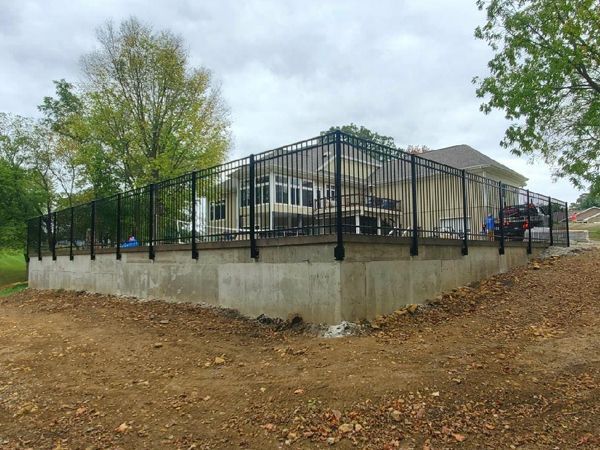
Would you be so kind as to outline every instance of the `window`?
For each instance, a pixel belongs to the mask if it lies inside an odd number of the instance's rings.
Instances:
[[[312,207],[313,205],[313,182],[311,181],[303,181],[302,184],[302,205],[308,207]]]
[[[317,191],[317,200],[319,208],[328,208],[334,206],[336,201],[335,186],[333,185],[325,185],[324,189],[325,194],[326,195],[322,196],[321,187]]]
[[[255,198],[256,204],[269,203],[269,175],[260,177],[256,179],[255,188]]]
[[[220,220],[225,219],[225,201],[224,199],[216,201],[210,203],[210,220]]]
[[[269,203],[270,197],[269,176],[264,176],[256,179],[255,186],[255,203],[258,204],[265,203]],[[249,187],[249,183],[247,182],[240,187],[240,207],[249,206],[250,202]]]
[[[275,199],[277,203],[281,203],[288,204],[288,181],[287,177],[277,175],[275,180],[276,194],[276,199]]]
[[[246,184],[240,188],[240,207],[249,206],[249,194],[248,185]]]
[[[296,178],[291,178],[291,187],[290,191],[291,195],[291,204],[294,205],[300,205],[300,191],[300,180]]]
[[[335,200],[336,196],[335,191],[335,186],[331,185],[327,185],[326,188],[326,198],[333,200]]]

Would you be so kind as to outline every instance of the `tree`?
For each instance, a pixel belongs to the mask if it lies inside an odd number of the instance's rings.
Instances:
[[[570,208],[574,210],[583,210],[592,207],[600,207],[600,194],[582,193],[575,202],[571,204]]]
[[[339,130],[344,133],[348,134],[364,139],[369,140],[382,145],[396,149],[397,148],[394,141],[393,137],[381,135],[378,133],[374,132],[363,126],[359,126],[353,123],[348,124],[350,125],[337,126],[333,126],[329,128],[329,130],[320,132],[322,136],[323,135]]]
[[[58,206],[70,206],[76,193],[85,182],[82,175],[76,151],[62,137],[51,130],[41,121],[34,119],[0,112],[0,156],[10,167],[26,171],[31,182],[38,186],[41,191],[45,192],[43,206],[39,206],[39,214],[46,213],[54,209]]]
[[[100,49],[83,57],[82,64],[85,79],[79,88],[63,80],[56,82],[56,98],[47,97],[40,107],[52,129],[64,138],[72,141],[78,147],[79,163],[84,166],[85,174],[95,193],[106,194],[120,187],[135,187],[222,162],[230,145],[229,126],[226,109],[210,72],[204,68],[191,68],[181,39],[168,31],[156,32],[133,18],[123,22],[117,28],[110,22],[101,27],[97,34]]]
[[[25,242],[26,232],[26,220],[42,213],[48,199],[52,194],[40,186],[38,175],[31,164],[31,151],[33,143],[32,133],[34,121],[23,117],[0,113],[0,248],[18,248]]]
[[[12,165],[0,157],[0,248],[20,248],[26,240],[26,220],[40,214],[40,207],[44,204],[45,196],[43,191],[34,183],[30,172],[21,168]]]
[[[114,146],[109,146],[110,141],[103,139],[102,132],[106,125],[95,120],[89,110],[90,102],[86,103],[87,95],[77,93],[73,84],[63,80],[55,81],[56,97],[45,97],[39,108],[44,114],[43,124],[57,135],[63,149],[71,156],[70,163],[77,168],[79,178],[76,182],[78,197],[101,197],[109,195],[128,185],[125,181],[125,176],[120,168],[116,156],[118,152],[114,150]]]
[[[594,192],[600,192],[600,9],[596,0],[477,0],[477,6],[488,14],[486,23],[476,29],[475,36],[487,42],[495,54],[488,64],[490,75],[482,79],[475,78],[478,96],[485,99],[480,109],[487,114],[496,109],[503,110],[510,123],[500,144],[517,155],[541,157],[555,168],[555,175],[568,178],[577,188],[589,184]]]

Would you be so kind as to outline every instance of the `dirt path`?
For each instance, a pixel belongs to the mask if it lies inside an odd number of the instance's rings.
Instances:
[[[318,338],[298,330],[281,330],[221,312],[187,305],[132,301],[80,293],[26,291],[0,300],[0,448],[16,448],[275,448],[289,446],[297,448],[476,448],[600,448],[600,250],[552,259],[486,281],[478,286],[459,290],[412,314],[404,310],[378,321],[366,336],[335,339]]]

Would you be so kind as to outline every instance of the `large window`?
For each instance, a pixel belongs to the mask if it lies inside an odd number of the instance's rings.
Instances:
[[[225,201],[224,199],[213,202],[210,203],[210,220],[220,220],[225,219],[225,212],[226,210],[225,205]]]
[[[300,180],[297,178],[291,178],[290,197],[292,206],[293,205],[300,205],[301,201],[300,186]]]
[[[248,185],[246,184],[240,188],[240,206],[244,207],[245,206],[249,206],[249,192]]]
[[[302,184],[302,205],[308,207],[312,207],[313,205],[313,182],[311,181],[303,181]]]
[[[295,205],[309,207],[313,207],[313,183],[314,182],[293,177],[288,177],[277,175],[276,178],[276,197],[275,201],[278,203]]]
[[[320,187],[317,191],[317,200],[319,208],[326,208],[334,206],[336,201],[335,186],[333,185],[325,185],[324,196]]]
[[[288,191],[289,187],[288,182],[288,178],[283,176],[277,175],[275,182],[276,193],[276,197],[275,202],[280,203],[287,204],[289,198]]]
[[[288,204],[309,207],[313,206],[313,181],[303,180],[298,178],[276,175],[275,178],[275,202],[281,204]],[[255,192],[256,204],[269,203],[270,195],[269,177],[266,176],[257,178]],[[249,193],[248,182],[240,187],[240,207],[249,206],[250,199]]]
[[[258,204],[265,203],[269,203],[270,197],[269,176],[267,175],[256,179],[255,188],[255,203]],[[249,188],[249,184],[247,182],[240,187],[240,207],[249,206],[250,202]]]
[[[269,203],[270,196],[269,189],[269,175],[261,177],[256,179],[255,188],[255,194],[256,204]]]

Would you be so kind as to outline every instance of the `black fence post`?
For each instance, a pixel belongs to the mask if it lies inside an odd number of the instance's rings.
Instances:
[[[568,205],[565,201],[565,213],[566,233],[566,246],[569,247],[570,247],[570,237],[569,224],[569,220]]]
[[[415,154],[411,154],[411,183],[412,205],[412,240],[411,244],[410,253],[413,257],[414,256],[418,255],[418,223],[417,200],[416,158]]]
[[[553,198],[549,197],[548,204],[548,214],[549,218],[548,222],[549,230],[549,245],[552,246],[554,245],[553,232],[553,220],[552,203],[552,199]]]
[[[56,262],[56,247],[57,225],[57,219],[56,210],[52,215],[51,222],[52,236],[51,240],[52,260]]]
[[[198,253],[196,239],[197,239],[196,232],[196,217],[197,213],[196,208],[196,197],[197,175],[197,171],[192,172],[191,185],[192,218],[192,234],[191,238],[192,252],[192,259],[198,259]]]
[[[42,217],[41,214],[38,218],[38,260],[41,261],[42,259],[42,249],[41,245],[42,237]]]
[[[154,212],[155,208],[155,184],[153,183],[149,185],[149,214],[148,221],[149,219],[148,227],[149,233],[148,231],[149,238],[148,249],[148,253],[149,259],[155,260],[154,238],[155,232],[155,216]]]
[[[96,209],[96,202],[94,199],[91,203],[91,216],[90,239],[90,256],[91,260],[95,260],[95,241]]]
[[[121,239],[122,241],[121,232],[121,206],[122,194],[118,192],[117,197],[117,208],[116,231],[116,259],[119,260],[121,259]]]
[[[504,221],[504,197],[503,186],[502,182],[499,182],[499,202],[500,206],[499,215],[500,240],[499,249],[499,254],[504,256],[505,252],[505,244]],[[495,233],[492,234],[495,235]]]
[[[70,245],[69,250],[69,258],[71,261],[74,259],[73,250],[74,230],[73,231],[74,225],[74,207],[70,207],[70,234],[69,241]]]
[[[26,263],[29,263],[30,259],[29,255],[30,239],[30,227],[31,229],[32,220],[28,220],[27,223],[27,227],[26,242],[25,255],[24,253]]]
[[[528,188],[526,192],[527,206],[527,226],[528,236],[527,253],[530,254],[532,253],[532,237],[531,224],[530,203],[530,192]]]
[[[250,254],[251,258],[258,259],[259,253],[256,243],[255,226],[255,206],[256,202],[255,181],[255,155],[251,153],[249,163],[249,203],[250,239]]]
[[[335,172],[334,176],[335,180],[336,212],[336,226],[337,244],[334,250],[335,259],[340,261],[345,258],[345,251],[343,239],[343,229],[342,206],[342,165],[341,161],[342,157],[341,136],[341,132],[336,129],[335,136]]]
[[[467,216],[468,212],[467,201],[466,175],[465,168],[464,170],[463,168],[461,176],[462,184],[463,208],[463,236],[462,255],[468,255],[468,220]]]

